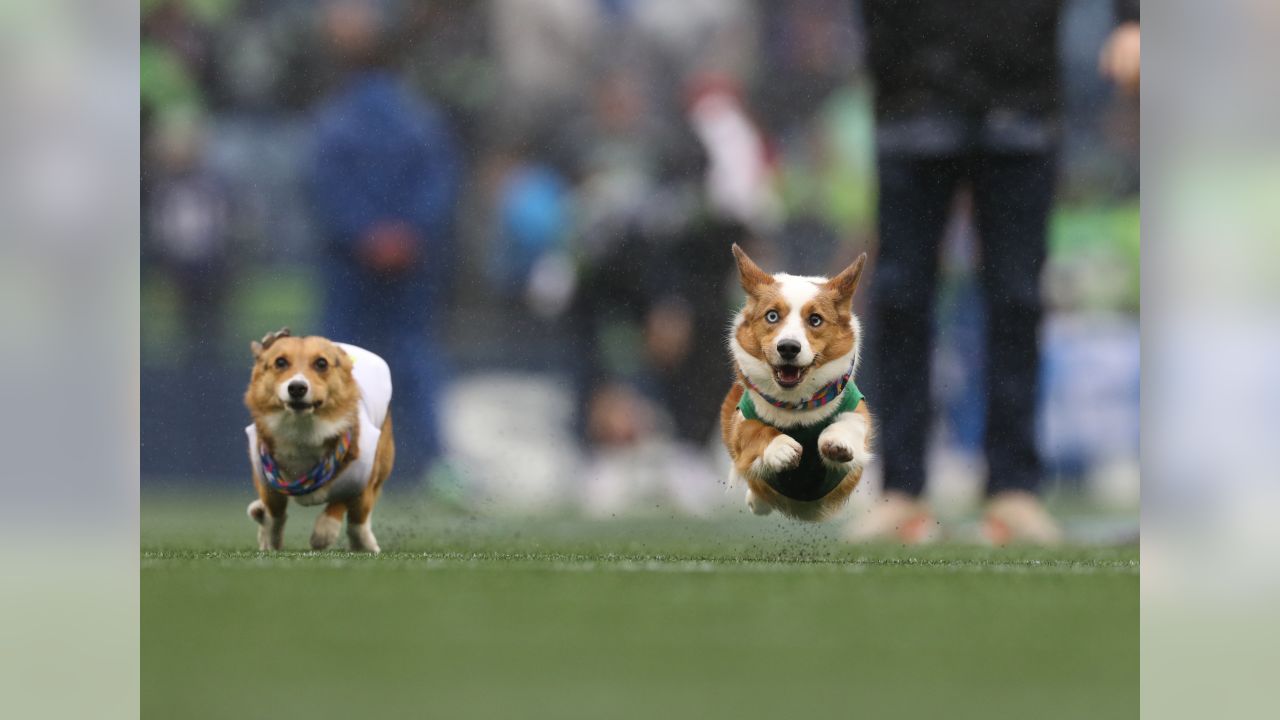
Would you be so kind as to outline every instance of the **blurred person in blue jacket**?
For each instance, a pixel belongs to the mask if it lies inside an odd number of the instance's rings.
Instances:
[[[422,475],[441,454],[436,411],[446,369],[439,336],[449,278],[453,270],[453,217],[459,189],[459,161],[455,143],[439,112],[428,102],[412,94],[389,65],[386,18],[375,3],[349,0],[328,4],[322,14],[324,33],[347,75],[315,113],[315,135],[310,179],[315,216],[325,244],[326,335],[360,345],[387,357],[395,386],[393,405],[398,440],[397,467],[402,476]]]

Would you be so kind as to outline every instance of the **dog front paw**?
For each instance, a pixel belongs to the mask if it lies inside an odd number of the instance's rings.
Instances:
[[[757,471],[766,474],[774,474],[793,469],[799,465],[802,453],[802,447],[800,443],[785,434],[779,434],[768,444],[755,464]]]
[[[247,508],[248,516],[259,525],[257,533],[259,551],[271,551],[280,550],[283,546],[284,517],[273,517],[261,500],[254,500]]]
[[[827,461],[839,464],[850,463],[855,457],[854,449],[841,440],[837,439],[827,439],[819,442],[819,451],[822,457]]]
[[[867,443],[869,427],[865,417],[854,414],[848,414],[829,426],[818,436],[818,451],[824,462],[830,466],[842,468],[855,472],[865,469],[871,459],[871,454]]]

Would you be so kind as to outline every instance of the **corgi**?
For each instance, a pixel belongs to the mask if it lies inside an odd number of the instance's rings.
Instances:
[[[858,364],[862,334],[859,321],[852,311],[852,300],[866,261],[865,252],[834,278],[767,274],[736,243],[732,248],[747,301],[732,321],[728,342],[737,377],[721,406],[722,438],[732,460],[731,481],[745,480],[747,505],[756,515],[766,515],[775,510],[790,518],[815,521],[829,518],[845,505],[871,459],[872,416],[853,379]]]
[[[259,550],[281,550],[289,498],[304,506],[325,505],[313,528],[309,546],[316,550],[328,549],[338,537],[345,513],[350,550],[377,553],[381,550],[372,530],[371,516],[382,486],[393,467],[395,451],[390,408],[392,387],[389,367],[383,359],[367,350],[317,337],[292,337],[287,327],[250,344],[255,362],[244,401],[254,421],[246,429],[253,481],[259,497],[248,506],[248,514],[258,525]]]

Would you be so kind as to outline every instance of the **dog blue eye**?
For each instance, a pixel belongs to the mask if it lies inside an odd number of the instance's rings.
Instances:
[[[279,369],[283,369],[288,367],[289,363],[287,359],[283,356],[277,358],[274,363],[275,367]]]
[[[766,313],[765,318],[767,322],[771,323],[775,323],[779,321],[780,317],[778,311],[771,310]]]
[[[820,315],[816,314],[812,314],[809,318],[809,324],[813,327],[817,327],[821,325],[823,321],[823,319]]]

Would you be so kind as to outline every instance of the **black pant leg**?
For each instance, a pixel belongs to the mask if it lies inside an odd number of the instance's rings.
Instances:
[[[924,490],[926,444],[932,424],[931,363],[939,248],[960,173],[960,163],[953,158],[929,159],[890,156],[879,158],[879,251],[871,272],[872,300],[867,372],[859,375],[867,380],[868,402],[878,422],[878,453],[883,460],[885,488],[917,496]]]
[[[657,369],[667,409],[673,419],[677,438],[700,447],[718,435],[719,407],[729,387],[734,381],[733,364],[726,356],[725,337],[730,308],[727,299],[730,285],[737,282],[730,247],[745,237],[745,229],[735,223],[708,220],[686,228],[680,237],[666,245],[658,255],[648,284],[654,297],[670,296],[686,304],[693,320],[688,354],[673,366]]]
[[[1042,472],[1035,434],[1040,367],[1039,330],[1041,315],[1040,278],[1047,251],[1047,224],[1053,201],[1056,173],[1055,155],[1048,153],[1031,155],[984,156],[975,160],[973,170],[975,219],[981,243],[980,273],[987,311],[987,409],[985,447],[989,468],[988,495],[1007,490],[1037,490]]]

